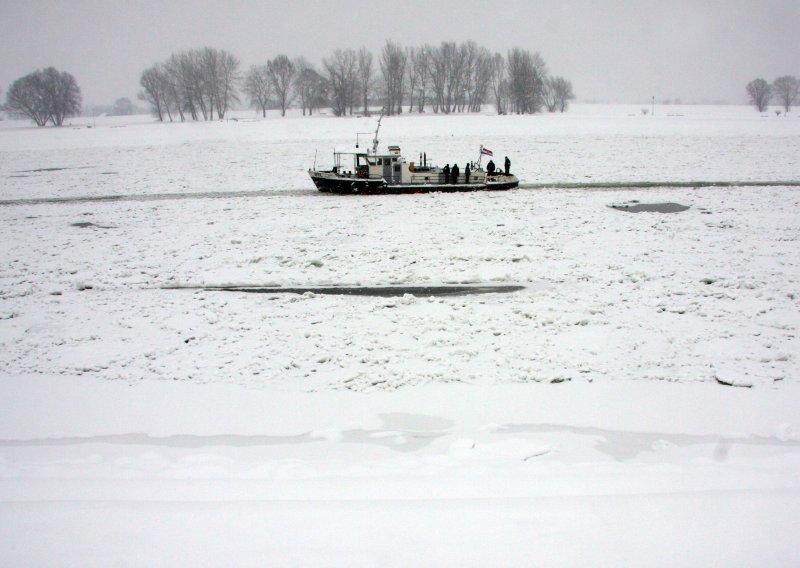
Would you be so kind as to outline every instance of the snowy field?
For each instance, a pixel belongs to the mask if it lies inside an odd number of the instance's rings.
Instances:
[[[355,133],[374,129],[372,118],[288,117],[262,120],[242,111],[234,121],[157,125],[148,117],[76,119],[69,128],[37,129],[16,121],[0,121],[0,556],[8,566],[210,566],[318,565],[331,566],[797,566],[800,543],[800,187],[791,186],[618,189],[521,189],[508,192],[359,197],[317,194],[305,171],[315,161],[327,165],[331,150],[352,147]],[[644,116],[639,106],[578,105],[566,115],[387,117],[381,129],[382,144],[398,143],[411,160],[422,150],[438,163],[476,159],[481,144],[509,158],[523,184],[668,181],[789,182],[800,180],[800,120],[740,107],[656,107],[656,116]],[[523,286],[517,292],[448,296],[359,296],[208,291],[223,286],[322,287],[441,286]],[[689,208],[675,213],[621,211],[609,205],[676,203]]]

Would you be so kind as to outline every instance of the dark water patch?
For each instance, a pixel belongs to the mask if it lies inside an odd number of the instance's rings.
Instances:
[[[264,190],[217,192],[160,193],[146,194],[131,194],[67,197],[24,198],[20,199],[0,200],[0,206],[56,204],[102,202],[142,202],[168,200],[219,199],[232,198],[249,198],[253,197],[266,198],[277,198],[315,196],[320,195],[316,189],[277,189],[273,190]]]
[[[27,170],[22,170],[19,172],[29,173],[33,173],[52,172],[65,170],[70,168],[59,167],[55,167],[53,168],[42,168]]]
[[[671,202],[659,203],[641,203],[633,201],[631,202],[608,205],[612,209],[634,213],[644,212],[667,213],[679,213],[687,210],[691,207],[680,204]]]
[[[75,169],[90,169],[94,166],[84,166],[80,167],[60,167],[40,168],[25,170],[20,170],[15,173],[37,173],[54,172]]]
[[[334,286],[324,287],[283,287],[235,286],[181,287],[168,287],[164,289],[188,289],[227,292],[237,292],[261,294],[296,294],[300,295],[308,293],[323,295],[390,297],[403,296],[407,294],[420,297],[441,296],[458,296],[497,293],[509,293],[523,290],[525,286],[513,285],[447,285],[445,286],[400,286],[354,287]]]
[[[733,387],[740,388],[752,388],[753,384],[749,382],[739,380],[717,377],[719,376],[715,376],[715,381],[720,385]]]
[[[112,226],[101,225],[90,222],[77,222],[75,223],[71,223],[70,226],[81,228],[88,228],[92,227],[104,229],[113,229],[118,227]]]

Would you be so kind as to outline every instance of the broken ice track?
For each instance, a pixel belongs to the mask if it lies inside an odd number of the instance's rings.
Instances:
[[[361,287],[330,286],[326,287],[300,287],[226,286],[172,286],[161,288],[171,290],[198,290],[214,292],[238,292],[264,294],[296,294],[300,295],[308,293],[326,295],[364,296],[387,297],[403,296],[407,294],[420,297],[441,296],[457,296],[496,293],[509,293],[523,290],[525,286],[515,285],[444,285],[440,286],[395,286]]]

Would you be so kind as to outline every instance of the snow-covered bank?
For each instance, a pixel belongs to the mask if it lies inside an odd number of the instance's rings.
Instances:
[[[706,565],[710,563],[790,565],[797,550],[793,534],[800,500],[800,438],[796,431],[797,384],[759,390],[727,389],[708,384],[622,383],[487,386],[441,385],[374,393],[300,393],[242,389],[236,386],[146,382],[132,386],[89,378],[17,377],[4,380],[0,389],[7,411],[0,417],[0,535],[3,557],[14,565],[213,565],[310,564],[332,566],[525,564],[534,557],[539,565]]]

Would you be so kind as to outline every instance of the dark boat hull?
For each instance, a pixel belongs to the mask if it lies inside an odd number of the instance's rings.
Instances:
[[[514,175],[491,176],[486,183],[426,184],[388,184],[382,179],[366,179],[335,175],[327,172],[322,173],[313,171],[308,173],[319,191],[338,194],[400,194],[442,192],[459,192],[508,190],[518,187],[519,181]]]

